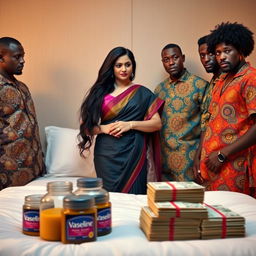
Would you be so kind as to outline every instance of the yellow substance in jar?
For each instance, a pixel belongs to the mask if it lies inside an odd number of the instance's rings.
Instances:
[[[42,210],[40,213],[40,237],[45,240],[54,241],[60,241],[61,239],[61,214],[62,208],[48,208],[50,209]]]

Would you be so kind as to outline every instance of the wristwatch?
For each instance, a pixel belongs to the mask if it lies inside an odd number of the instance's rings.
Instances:
[[[218,160],[218,161],[222,163],[226,160],[226,156],[219,151],[218,152],[218,156],[217,154]]]

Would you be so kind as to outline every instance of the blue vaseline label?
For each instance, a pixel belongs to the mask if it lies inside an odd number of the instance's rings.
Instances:
[[[109,207],[106,208],[98,209],[97,214],[97,228],[98,232],[100,232],[107,231],[111,229],[111,221],[112,223],[111,216],[111,208]]]
[[[24,231],[33,232],[39,232],[39,210],[25,210],[24,208],[23,215],[23,229]]]
[[[94,214],[89,214],[87,215],[66,215],[66,239],[69,240],[76,241],[74,240],[90,239],[94,238],[95,234],[95,219]]]

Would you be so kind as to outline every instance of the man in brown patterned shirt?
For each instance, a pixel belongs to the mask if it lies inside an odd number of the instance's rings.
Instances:
[[[20,42],[13,38],[8,37],[0,38],[0,190],[6,187],[23,185],[41,175],[45,172],[45,168],[39,134],[39,130],[33,101],[29,90],[26,85],[16,79],[14,75],[21,75],[24,65],[24,50]]]

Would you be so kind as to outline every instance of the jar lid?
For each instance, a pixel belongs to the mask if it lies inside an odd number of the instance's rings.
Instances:
[[[33,195],[29,195],[25,196],[25,202],[30,203],[40,203],[40,201],[44,195],[40,194],[31,194]]]
[[[64,197],[63,202],[63,208],[68,209],[66,208],[73,209],[87,209],[92,207],[95,205],[95,201],[94,197],[93,197],[86,195],[71,195]]]
[[[100,194],[96,194],[94,195],[95,201],[96,204],[100,204],[107,203],[109,200],[109,194],[107,193],[98,193]]]
[[[73,187],[73,183],[72,182],[64,181],[51,181],[53,182],[48,182],[47,184],[47,188],[48,192],[49,190],[57,192],[68,191],[72,191]]]
[[[96,178],[86,177],[84,178],[79,178],[77,181],[77,187],[88,188],[102,187],[103,183],[102,178]]]
[[[25,200],[24,200],[25,202],[24,203],[28,206],[35,207],[39,207],[41,199],[42,199],[44,195],[38,194],[31,194],[33,195],[29,195],[25,196]]]

